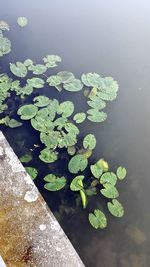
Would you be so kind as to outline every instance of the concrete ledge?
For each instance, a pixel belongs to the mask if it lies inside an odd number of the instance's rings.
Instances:
[[[22,267],[26,266],[43,267],[83,267],[84,265],[60,226],[44,201],[36,187],[6,140],[2,133],[0,131],[0,253],[7,267]]]

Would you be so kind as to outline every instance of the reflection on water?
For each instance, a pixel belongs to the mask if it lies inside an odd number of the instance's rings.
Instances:
[[[149,168],[150,164],[150,126],[149,121],[150,107],[149,103],[150,95],[150,18],[149,14],[150,4],[148,0],[139,1],[124,1],[114,0],[110,1],[98,0],[70,1],[46,0],[42,2],[38,0],[27,1],[7,0],[1,0],[1,19],[5,20],[10,24],[11,28],[9,35],[12,42],[12,53],[4,58],[0,63],[4,70],[8,72],[8,63],[29,58],[40,62],[45,54],[59,54],[63,59],[62,64],[58,67],[57,71],[66,69],[74,72],[77,77],[83,72],[95,71],[103,75],[111,75],[119,82],[120,90],[118,99],[114,102],[109,104],[107,109],[108,119],[105,123],[96,125],[89,122],[79,128],[84,133],[94,132],[97,138],[97,145],[92,160],[103,157],[112,163],[112,168],[124,164],[128,171],[128,179],[120,185],[120,199],[125,207],[125,217],[118,220],[109,215],[109,225],[107,229],[102,231],[93,230],[87,221],[88,211],[100,206],[103,200],[96,198],[89,203],[89,210],[82,210],[79,204],[77,210],[75,201],[71,193],[65,199],[65,192],[60,193],[59,196],[42,191],[43,186],[41,177],[39,188],[52,209],[56,214],[62,226],[74,245],[87,267],[150,267],[149,249],[150,245],[150,210],[149,206],[150,198],[149,190],[150,186]],[[34,133],[27,123],[20,132],[18,147],[16,139],[17,130],[4,129],[5,134],[17,153],[21,153],[19,147],[32,147],[32,139],[26,137]],[[58,97],[60,101],[72,98],[79,111],[84,109],[84,97],[77,94],[59,94],[52,89],[51,91],[45,88],[45,93],[51,97]],[[20,29],[15,22],[18,16],[26,16],[30,22],[26,28]],[[62,173],[67,161],[64,157],[63,166],[59,164],[58,172]],[[48,166],[45,172],[54,167]],[[39,138],[35,136],[38,144]],[[35,161],[35,165],[40,163]],[[41,163],[41,172],[43,167]]]

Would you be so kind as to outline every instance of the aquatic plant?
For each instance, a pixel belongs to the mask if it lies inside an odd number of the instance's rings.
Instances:
[[[25,27],[27,25],[28,21],[26,17],[18,17],[17,22],[20,27]]]
[[[56,68],[62,60],[60,56],[56,55],[46,55],[43,59],[43,63],[36,63],[31,59],[27,59],[23,62],[10,63],[10,77],[5,73],[0,74],[0,113],[3,117],[0,118],[0,124],[13,128],[21,126],[24,121],[28,121],[34,130],[38,132],[40,141],[38,145],[34,144],[34,149],[30,149],[30,153],[21,156],[20,161],[25,164],[26,170],[33,180],[38,176],[38,170],[31,165],[32,157],[32,152],[37,146],[39,151],[39,159],[45,164],[50,164],[60,159],[61,151],[65,151],[69,154],[65,157],[68,161],[68,170],[71,175],[71,179],[63,176],[57,176],[53,173],[49,173],[43,178],[45,182],[44,188],[49,191],[58,191],[69,188],[77,197],[78,195],[81,200],[83,208],[87,207],[89,198],[93,196],[98,195],[104,198],[107,204],[108,211],[115,217],[122,217],[124,214],[124,209],[122,205],[118,200],[119,194],[117,187],[117,182],[123,180],[126,176],[126,168],[119,166],[116,172],[110,171],[108,163],[104,159],[100,159],[95,163],[89,165],[89,158],[91,157],[96,146],[96,138],[92,132],[81,137],[79,126],[87,120],[97,123],[105,121],[107,117],[107,113],[103,111],[106,107],[108,101],[112,101],[116,99],[119,87],[116,81],[111,77],[102,77],[96,73],[83,73],[80,79],[75,77],[73,73],[69,71],[60,71],[55,73],[49,72],[52,68]],[[59,102],[56,98],[52,99],[43,94],[42,90],[46,85],[52,87],[56,88],[59,93],[64,90],[70,93],[77,93],[84,89],[83,93],[87,100],[88,110],[75,113],[75,107],[73,102],[69,100]],[[91,225],[96,229],[104,229],[107,225],[107,218],[103,211],[96,209],[90,213],[88,218]],[[11,43],[9,39],[3,36],[3,31],[9,30],[9,26],[5,21],[0,21],[0,58],[11,51]],[[9,111],[9,99],[15,99],[19,102],[16,115],[20,117],[20,122],[14,118],[14,109],[12,115]],[[19,17],[17,22],[20,27],[27,26],[28,20],[24,17]],[[88,174],[85,175],[85,169]],[[75,173],[79,175],[74,177]],[[27,166],[29,162],[30,166]]]

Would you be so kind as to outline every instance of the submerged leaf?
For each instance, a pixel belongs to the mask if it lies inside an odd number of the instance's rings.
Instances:
[[[10,128],[14,128],[22,126],[22,123],[17,121],[17,120],[14,119],[10,119],[8,123],[8,125]]]
[[[89,221],[92,226],[96,229],[100,228],[101,229],[106,228],[107,224],[107,219],[104,213],[101,211],[97,209],[95,209],[94,212],[94,214],[92,213],[89,214]]]
[[[96,139],[94,135],[93,134],[89,134],[85,136],[83,142],[83,147],[86,149],[90,149],[91,150],[95,148],[96,144]]]
[[[113,203],[109,202],[107,204],[108,209],[113,216],[118,217],[122,217],[124,214],[124,209],[122,205],[118,200],[114,199],[113,198],[112,202]]]
[[[22,156],[18,159],[23,163],[27,163],[31,161],[32,160],[32,156],[30,154],[26,154]]]
[[[74,155],[76,153],[76,149],[75,146],[69,146],[67,149],[68,154],[70,155]]]

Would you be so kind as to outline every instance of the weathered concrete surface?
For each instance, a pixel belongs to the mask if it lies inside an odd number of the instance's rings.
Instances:
[[[22,267],[26,266],[43,267],[79,267],[84,266],[65,234],[49,209],[31,179],[14,153],[1,132],[0,133],[0,254],[8,267]]]

